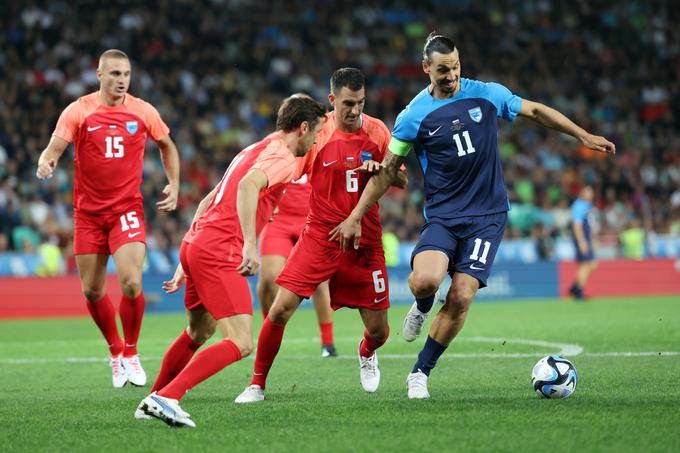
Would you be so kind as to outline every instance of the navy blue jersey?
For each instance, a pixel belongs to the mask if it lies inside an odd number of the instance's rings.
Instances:
[[[399,155],[405,155],[404,149],[412,147],[415,151],[424,174],[425,204],[425,217],[448,219],[470,216],[486,215],[508,211],[509,205],[498,150],[498,116],[512,122],[521,108],[522,100],[503,85],[461,78],[461,89],[454,97],[445,100],[436,99],[430,94],[427,88],[420,92],[398,116],[392,133],[393,137],[389,150]]]

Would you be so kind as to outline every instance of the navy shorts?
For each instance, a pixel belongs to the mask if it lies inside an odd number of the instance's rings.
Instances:
[[[457,272],[465,273],[478,279],[481,288],[487,286],[487,282],[496,253],[502,240],[507,221],[507,212],[486,215],[464,217],[448,220],[434,218],[428,219],[421,230],[419,240],[411,255],[411,268],[415,257],[418,253],[429,250],[436,250],[445,253],[449,260],[448,272],[451,277]]]
[[[587,247],[588,249],[584,255],[578,247],[578,243],[574,239],[574,245],[576,252],[576,258],[578,262],[586,262],[593,261],[595,258],[594,254],[594,250],[591,238],[588,236],[586,236]]]

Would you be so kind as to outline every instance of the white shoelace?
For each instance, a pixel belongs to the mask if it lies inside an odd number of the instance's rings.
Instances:
[[[140,373],[143,371],[141,365],[137,356],[127,358],[127,362],[132,368],[135,373]]]
[[[416,330],[421,329],[427,317],[427,314],[422,314],[417,308],[413,315],[408,315],[408,322],[411,328]]]
[[[427,391],[427,380],[424,376],[419,373],[415,373],[408,376],[409,387],[413,389],[417,388],[418,389]]]
[[[376,375],[376,371],[375,358],[376,357],[375,352],[370,358],[366,358],[362,356],[362,358],[361,369],[366,371],[373,375]]]

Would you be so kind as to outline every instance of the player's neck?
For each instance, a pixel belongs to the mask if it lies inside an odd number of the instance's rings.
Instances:
[[[123,104],[125,99],[125,94],[118,97],[114,97],[108,94],[101,90],[99,90],[99,97],[102,104],[109,107],[117,106]]]
[[[286,146],[289,151],[294,157],[298,157],[297,154],[297,150],[299,139],[296,132],[289,132],[287,133],[280,130],[275,133],[284,141]]]

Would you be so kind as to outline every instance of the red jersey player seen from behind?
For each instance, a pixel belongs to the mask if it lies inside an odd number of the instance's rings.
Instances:
[[[311,174],[312,191],[307,224],[284,268],[276,281],[280,288],[260,332],[252,380],[250,385],[235,399],[236,404],[263,401],[267,376],[280,347],[286,324],[303,299],[311,296],[319,284],[329,280],[332,308],[348,307],[358,309],[366,328],[358,346],[361,385],[366,392],[376,392],[380,381],[380,373],[376,351],[388,339],[389,331],[387,316],[389,293],[383,248],[378,204],[372,206],[370,214],[364,217],[365,235],[355,249],[345,253],[337,242],[329,241],[329,232],[351,212],[372,172],[380,168],[378,163],[385,154],[391,136],[383,122],[362,113],[365,101],[364,76],[357,68],[338,69],[332,76],[329,100],[335,111],[328,114],[328,118],[312,151],[314,161]]]
[[[172,279],[163,285],[167,292],[176,292],[186,279],[185,300],[189,324],[167,351],[150,395],[141,401],[135,413],[136,418],[156,417],[170,425],[196,427],[194,423],[178,404],[186,392],[232,363],[250,354],[252,350],[252,302],[246,277],[257,273],[259,266],[256,244],[257,237],[270,218],[287,184],[308,172],[309,160],[297,158],[306,155],[322,127],[326,110],[323,105],[306,96],[292,96],[282,103],[277,116],[277,131],[240,152],[231,162],[221,181],[200,203],[190,229],[185,235],[180,250],[180,263]],[[201,345],[212,336],[218,327],[223,340],[206,348],[192,358]]]
[[[40,156],[36,175],[41,179],[51,179],[59,160],[70,143],[75,144],[74,217],[74,253],[88,310],[107,342],[110,350],[113,386],[120,389],[128,382],[139,387],[146,384],[146,375],[137,356],[137,346],[144,309],[144,296],[142,290],[142,271],[146,250],[146,237],[141,189],[144,150],[148,136],[158,144],[169,184],[162,190],[166,197],[156,205],[160,211],[170,211],[176,208],[179,184],[179,156],[166,125],[155,108],[148,103],[127,93],[130,84],[131,66],[127,55],[120,50],[112,49],[102,53],[96,73],[101,85],[99,91],[82,97],[72,103],[62,112],[48,146]],[[120,312],[125,342],[119,336],[114,305],[106,293],[106,268],[109,255],[113,256],[122,293]]]
[[[257,289],[258,297],[264,317],[266,317],[275,297],[278,288],[275,281],[283,268],[290,253],[305,226],[309,207],[309,199],[311,191],[308,174],[304,174],[300,179],[292,181],[287,187],[271,222],[264,228],[260,240],[261,269]],[[322,357],[337,357],[337,352],[334,345],[332,315],[328,283],[324,282],[318,286],[313,296],[313,302],[319,325]]]

